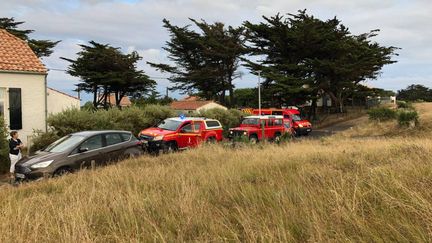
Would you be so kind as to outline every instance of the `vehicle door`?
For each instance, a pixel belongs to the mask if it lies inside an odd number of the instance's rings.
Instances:
[[[266,138],[273,138],[274,136],[276,127],[274,125],[274,120],[275,119],[271,118],[267,120],[267,125],[265,129],[265,132]]]
[[[96,135],[88,138],[84,141],[73,151],[69,157],[71,159],[75,169],[86,168],[92,167],[98,164],[100,164],[103,158],[103,152],[102,150],[104,146],[103,139],[102,135]]]
[[[191,146],[194,147],[198,146],[203,141],[204,137],[203,135],[204,135],[205,126],[203,123],[203,121],[193,121],[193,132],[194,136],[192,136],[191,141]]]
[[[192,122],[190,121],[183,123],[180,127],[178,131],[178,141],[177,139],[178,147],[180,148],[184,148],[188,147],[191,142],[191,135],[193,132]]]
[[[120,133],[105,133],[104,136],[106,147],[103,148],[103,154],[104,158],[102,162],[103,163],[115,162],[118,161],[123,154],[124,150],[127,149],[122,137],[121,137]]]
[[[277,118],[279,119],[275,119],[274,123],[275,129],[275,133],[277,132],[281,134],[281,136],[284,132],[288,132],[288,130],[286,130],[284,125],[284,121],[285,120]]]

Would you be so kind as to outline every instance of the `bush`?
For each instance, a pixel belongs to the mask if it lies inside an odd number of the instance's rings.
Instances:
[[[46,132],[39,131],[35,131],[35,132],[32,139],[32,145],[30,146],[29,153],[31,155],[35,153],[36,151],[41,150],[45,148],[49,145],[54,142],[60,138],[60,136],[58,136],[56,132],[52,131]]]
[[[0,116],[0,174],[2,174],[7,172],[10,170],[8,170],[10,165],[9,158],[9,146],[7,138],[7,131],[4,120],[4,117]]]
[[[404,101],[397,101],[397,107],[400,109],[413,109],[413,108],[412,104]]]
[[[216,108],[212,108],[214,109],[210,109],[202,111],[195,115],[202,117],[210,118],[219,120],[221,123],[224,129],[225,133],[227,132],[229,128],[238,126],[241,122],[242,116],[243,118],[246,114],[238,110],[234,109],[224,110],[225,109]]]
[[[406,127],[410,126],[414,126],[418,125],[419,121],[419,116],[416,110],[400,110],[398,113],[398,117],[397,117],[399,126],[404,126]]]
[[[397,118],[397,114],[396,110],[390,108],[384,107],[376,107],[378,108],[373,108],[367,111],[370,120],[381,121],[385,121],[392,120]]]
[[[57,135],[61,137],[74,132],[89,130],[102,130],[109,129],[130,131],[137,134],[143,129],[154,125],[164,119],[175,115],[174,111],[167,107],[155,105],[150,105],[143,108],[135,107],[125,108],[121,110],[115,108],[107,110],[99,110],[95,111],[87,110],[79,110],[75,109],[71,110],[67,110],[59,114],[53,115],[48,118],[48,123],[51,128]]]

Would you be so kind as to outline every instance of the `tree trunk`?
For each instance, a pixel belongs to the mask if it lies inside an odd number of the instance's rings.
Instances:
[[[313,98],[312,101],[310,109],[308,113],[308,120],[313,121],[315,119],[316,115],[317,99],[318,98]]]
[[[98,98],[97,97],[97,88],[96,84],[93,88],[93,103],[94,109],[97,109]]]

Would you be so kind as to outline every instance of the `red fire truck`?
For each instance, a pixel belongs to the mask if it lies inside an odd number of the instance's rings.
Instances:
[[[270,109],[261,109],[261,115],[282,115],[284,120],[284,123],[287,129],[291,129],[292,133],[299,136],[302,135],[308,135],[312,130],[312,125],[308,120],[304,119],[301,118],[300,113],[297,109],[277,109],[274,108]],[[259,114],[259,110],[257,109],[253,109],[251,114],[255,114],[257,115]]]
[[[139,133],[139,137],[147,151],[159,153],[160,151],[167,152],[175,150],[184,149],[197,146],[203,142],[215,142],[223,140],[223,129],[220,122],[218,120],[192,117],[181,117],[177,118],[167,118],[156,127],[145,129]]]
[[[242,122],[240,126],[235,128],[231,128],[228,135],[230,139],[234,139],[240,137],[244,137],[249,139],[251,143],[255,143],[262,140],[268,140],[279,141],[283,133],[287,131],[284,125],[283,116],[265,115],[267,116],[248,116],[243,118]]]

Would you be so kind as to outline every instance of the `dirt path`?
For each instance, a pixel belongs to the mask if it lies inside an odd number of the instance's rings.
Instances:
[[[310,137],[314,138],[318,138],[328,136],[350,129],[355,126],[362,123],[367,122],[368,119],[367,116],[362,116],[364,117],[357,118],[339,123],[327,127],[316,129],[318,130],[313,130],[311,134],[310,133]]]

